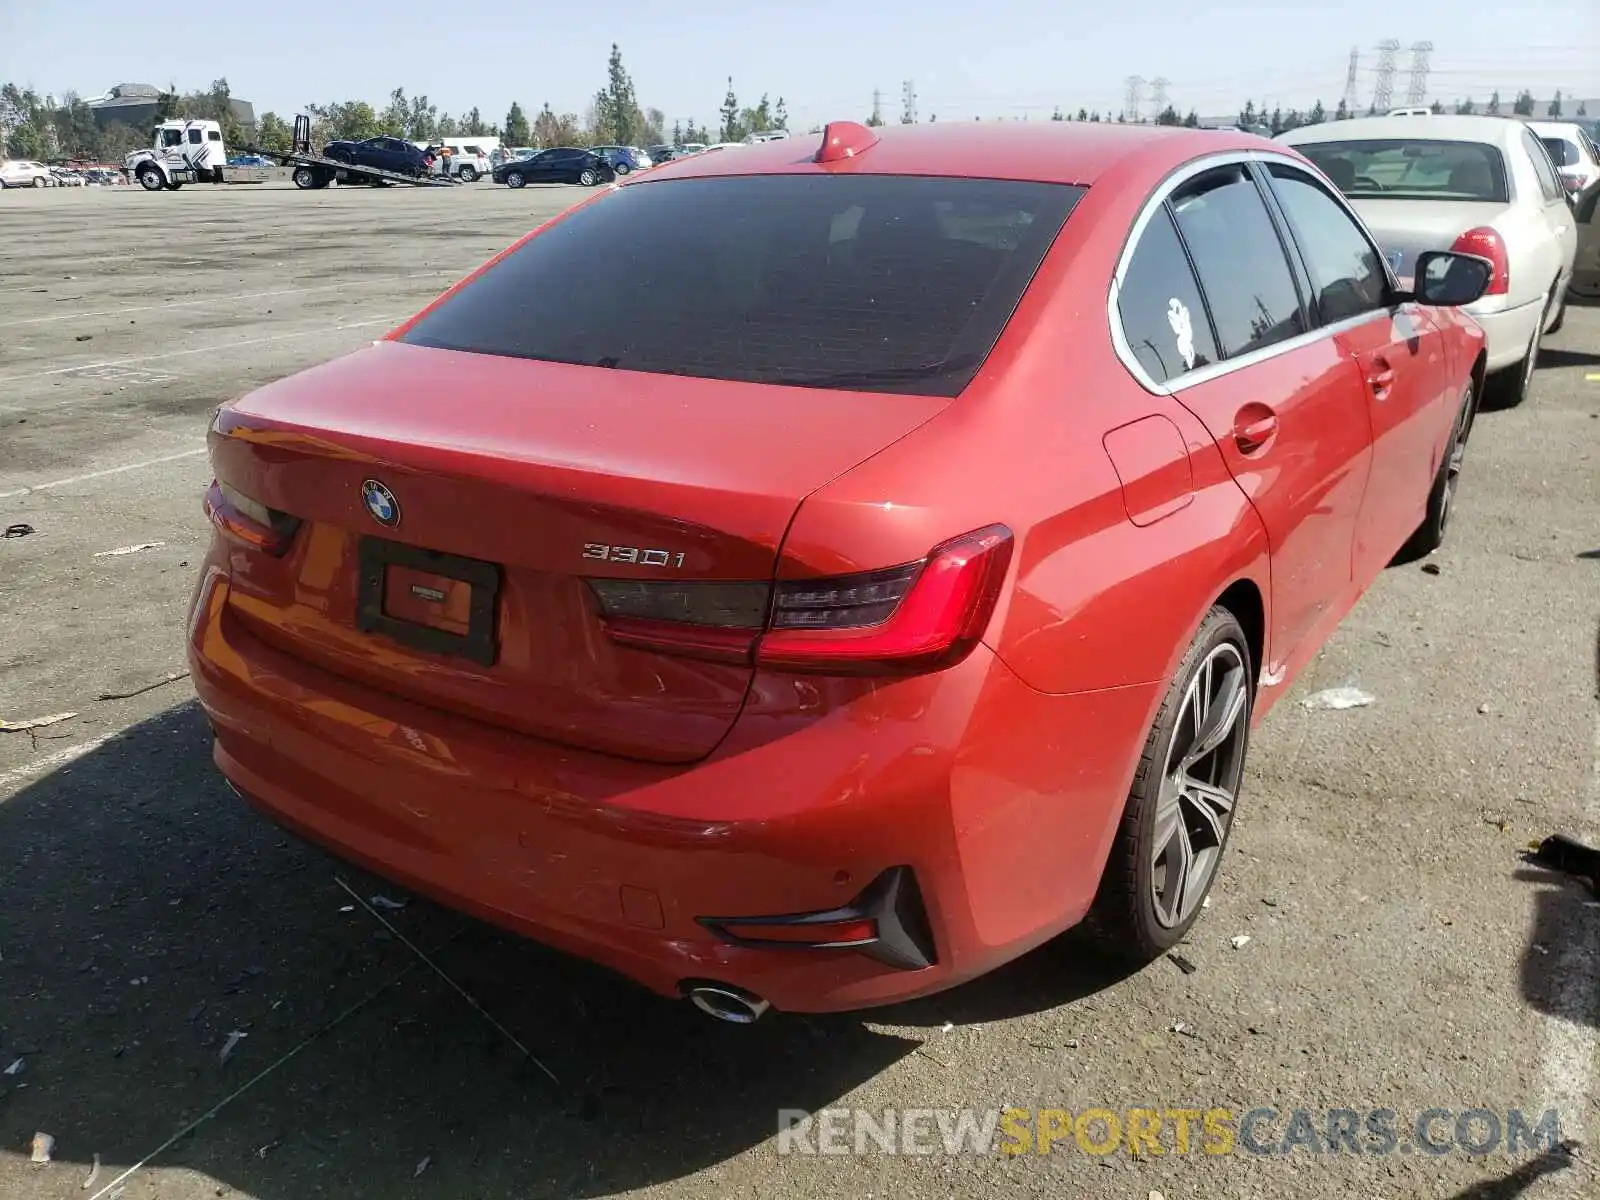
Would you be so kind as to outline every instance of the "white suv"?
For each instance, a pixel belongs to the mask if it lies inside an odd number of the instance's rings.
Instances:
[[[49,168],[38,162],[29,160],[8,160],[0,161],[0,187],[6,188],[29,187],[41,188],[51,186],[55,183]]]

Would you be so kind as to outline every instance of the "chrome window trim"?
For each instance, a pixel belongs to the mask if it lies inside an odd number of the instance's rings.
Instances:
[[[1109,286],[1106,307],[1107,321],[1115,354],[1132,378],[1149,394],[1166,396],[1305,347],[1392,312],[1392,308],[1377,308],[1231,359],[1225,359],[1182,373],[1163,383],[1152,378],[1139,362],[1123,332],[1118,303],[1121,289],[1134,254],[1153,215],[1164,206],[1172,193],[1199,175],[1219,167],[1257,163],[1291,167],[1320,182],[1377,253],[1392,293],[1402,289],[1379,245],[1346,198],[1315,166],[1297,156],[1269,150],[1234,150],[1217,152],[1191,160],[1167,175],[1146,200],[1128,232]],[[1205,293],[1203,283],[1195,278],[1202,297]],[[1289,233],[1298,250],[1298,239],[1290,229]],[[1285,264],[1293,276],[1293,264],[1286,259]]]

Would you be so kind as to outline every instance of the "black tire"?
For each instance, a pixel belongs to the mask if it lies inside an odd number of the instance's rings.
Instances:
[[[1526,354],[1516,367],[1499,372],[1494,380],[1496,408],[1513,408],[1523,403],[1531,392],[1542,340],[1551,305],[1557,301],[1552,290],[1543,306]]]
[[[1211,782],[1227,789],[1236,803],[1248,745],[1255,676],[1248,641],[1239,620],[1228,609],[1214,605],[1206,615],[1163,700],[1145,744],[1118,832],[1090,914],[1088,927],[1110,955],[1139,963],[1151,961],[1182,941],[1202,910],[1204,899],[1214,884],[1233,826],[1234,807],[1230,804],[1218,838],[1216,821],[1204,822],[1208,844],[1203,886],[1179,888],[1174,912],[1158,913],[1157,880],[1172,888],[1172,862],[1158,871],[1157,820],[1171,761],[1185,740],[1192,745],[1198,732],[1190,695],[1201,686],[1202,668],[1208,668],[1212,700],[1234,716],[1224,742],[1189,765],[1214,776]],[[1175,803],[1173,828],[1184,827],[1184,845],[1192,847],[1199,829],[1194,810]],[[1217,664],[1224,664],[1222,678],[1217,678]]]
[[[625,163],[619,163],[614,166],[615,174],[619,177],[627,175],[631,171],[631,167]]]
[[[1409,563],[1430,555],[1442,545],[1454,507],[1454,499],[1475,412],[1475,388],[1469,383],[1453,425],[1449,443],[1431,487],[1423,520],[1395,557],[1395,564]]]
[[[510,171],[505,177],[505,181],[508,187],[515,189],[523,188],[526,184],[526,179],[522,172],[516,171]]]
[[[319,186],[320,174],[309,166],[300,165],[293,170],[291,178],[296,187],[302,189],[313,189]]]
[[[165,181],[160,171],[155,167],[147,165],[138,169],[136,177],[140,185],[147,191],[155,192],[161,190],[165,187]]]
[[[593,187],[598,181],[598,177],[594,171],[589,169],[584,169],[579,175],[578,180],[579,184],[585,187]]]
[[[1558,306],[1555,318],[1547,328],[1546,333],[1554,333],[1559,331],[1564,324],[1567,306],[1567,290],[1564,288],[1557,302]]]
[[[168,189],[174,191],[180,190],[185,185],[181,182],[173,181],[167,184]]]
[[[478,175],[476,169],[470,166],[463,165],[458,172],[458,177],[463,184],[470,184],[476,182]]]

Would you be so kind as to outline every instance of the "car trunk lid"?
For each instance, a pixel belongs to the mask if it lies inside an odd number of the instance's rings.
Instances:
[[[1462,233],[1478,227],[1491,227],[1509,211],[1510,205],[1486,202],[1427,200],[1354,200],[1353,206],[1378,241],[1389,264],[1404,285],[1409,286],[1417,256],[1429,250],[1449,251]]]
[[[281,559],[242,547],[231,552],[230,605],[256,636],[321,667],[419,701],[572,745],[653,761],[691,762],[712,750],[738,715],[753,669],[744,663],[698,661],[620,645],[605,635],[588,578],[769,581],[789,523],[803,497],[936,415],[948,400],[790,388],[622,371],[383,343],[260,390],[221,410],[211,440],[219,481],[302,524]]]

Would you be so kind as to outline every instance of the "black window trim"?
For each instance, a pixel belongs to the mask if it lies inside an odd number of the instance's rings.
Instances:
[[[1318,178],[1315,168],[1299,163],[1257,163],[1254,168],[1258,175],[1258,182],[1269,197],[1269,207],[1281,218],[1284,234],[1293,248],[1293,253],[1306,281],[1310,327],[1319,328],[1326,324],[1321,317],[1316,281],[1304,250],[1302,233],[1296,229],[1293,219],[1277,194],[1269,167],[1280,166],[1298,173],[1335,203],[1338,208],[1347,215],[1378,260],[1386,278],[1385,298],[1382,304],[1334,323],[1346,329],[1353,321],[1380,316],[1391,316],[1399,305],[1396,295],[1398,288],[1391,266],[1380,245],[1342,197],[1335,185]]]
[[[1315,167],[1297,155],[1267,150],[1234,150],[1212,153],[1191,160],[1169,173],[1149,194],[1126,235],[1107,294],[1106,318],[1115,354],[1133,379],[1151,395],[1169,395],[1299,349],[1372,320],[1373,313],[1364,313],[1333,324],[1313,326],[1308,332],[1234,358],[1221,359],[1161,382],[1154,380],[1138,361],[1121,328],[1118,298],[1134,252],[1153,212],[1167,204],[1172,194],[1193,178],[1219,166],[1259,163],[1282,163],[1307,172],[1330,188],[1332,184]],[[1348,202],[1334,189],[1335,199],[1370,238],[1370,233]],[[1399,284],[1385,257],[1379,256],[1392,294],[1400,291]]]

